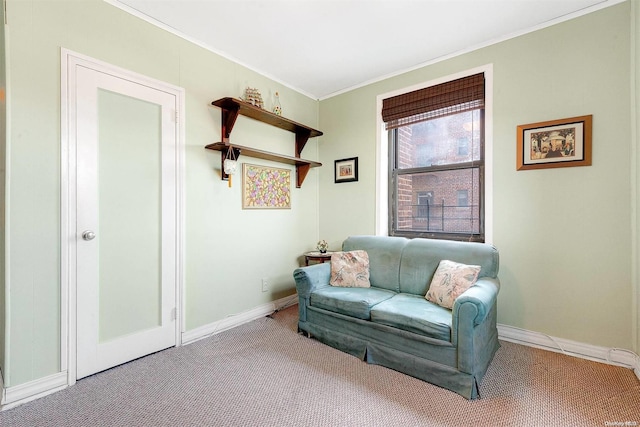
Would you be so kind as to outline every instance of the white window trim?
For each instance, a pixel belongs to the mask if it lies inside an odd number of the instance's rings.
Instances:
[[[485,220],[485,242],[493,245],[493,63],[482,66],[393,91],[377,95],[376,118],[377,137],[376,164],[376,226],[375,234],[384,236],[388,235],[388,197],[389,193],[388,182],[388,135],[382,117],[382,103],[384,99],[394,96],[417,90],[484,72],[485,78],[485,174],[484,180],[485,202],[484,210]]]

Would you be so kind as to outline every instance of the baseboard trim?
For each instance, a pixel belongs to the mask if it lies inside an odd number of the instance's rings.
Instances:
[[[290,306],[297,304],[298,298],[296,294],[267,303],[246,311],[228,316],[218,321],[205,325],[196,328],[182,333],[182,345],[189,344],[199,340],[222,332],[257,319],[266,316]]]
[[[63,389],[67,387],[67,372],[65,371],[15,386],[3,388],[2,398],[0,401],[0,410],[6,410],[53,393]]]
[[[633,369],[636,376],[640,379],[640,357],[631,350],[616,348],[610,348],[592,345],[564,339],[550,336],[542,333],[526,330],[506,325],[497,324],[499,339],[519,344],[542,349],[594,361],[623,367]]]
[[[499,339],[506,341],[603,363],[631,368],[640,381],[640,356],[629,350],[623,349],[602,347],[554,337],[541,333],[522,329],[506,325],[497,324]],[[68,380],[67,371],[54,374],[16,386],[4,388],[2,373],[0,373],[0,412],[64,389],[68,386]],[[188,344],[265,316],[298,303],[298,295],[292,295],[254,308],[244,312],[229,316],[219,321],[182,333],[182,345]]]
[[[68,387],[68,377],[67,372],[63,371],[19,385],[5,388],[1,372],[0,373],[0,412],[56,392]],[[217,322],[188,331],[182,334],[182,345],[187,344],[217,333],[221,332],[270,314],[293,305],[297,304],[298,299],[297,295],[292,295],[254,308],[245,312],[229,316]]]

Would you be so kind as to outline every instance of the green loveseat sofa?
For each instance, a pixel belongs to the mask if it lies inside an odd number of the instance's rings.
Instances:
[[[335,287],[330,285],[331,267],[329,262],[296,269],[294,275],[299,301],[299,330],[331,346],[371,363],[385,366],[458,393],[468,399],[479,398],[479,385],[499,345],[496,324],[496,300],[500,285],[498,278],[499,256],[497,249],[488,244],[429,239],[376,236],[351,236],[343,242],[343,251],[365,250],[369,258],[370,288]],[[477,282],[456,299],[451,311],[424,299],[432,278],[441,260],[481,266]]]

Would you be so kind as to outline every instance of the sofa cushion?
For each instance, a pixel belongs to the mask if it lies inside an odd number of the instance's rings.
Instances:
[[[421,296],[409,294],[399,294],[378,304],[371,309],[371,321],[444,341],[450,342],[451,336],[452,315],[451,311],[430,302],[426,300]]]
[[[333,252],[331,255],[331,270],[330,285],[342,287],[370,287],[369,274],[369,259],[366,251],[360,250],[345,252]]]
[[[476,283],[481,266],[462,264],[447,260],[441,260],[432,280],[428,291],[425,296],[427,300],[446,308],[452,308],[456,298]]]
[[[370,319],[370,311],[373,306],[394,296],[394,292],[385,289],[373,288],[333,287],[331,286],[326,286],[311,293],[310,302],[311,306],[346,315],[366,320]]]

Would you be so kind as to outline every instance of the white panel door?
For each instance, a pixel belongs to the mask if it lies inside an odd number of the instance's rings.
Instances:
[[[76,221],[77,355],[76,375],[78,379],[176,344],[175,298],[177,282],[176,269],[176,142],[176,95],[108,73],[78,66],[76,78],[76,192],[77,196]]]

